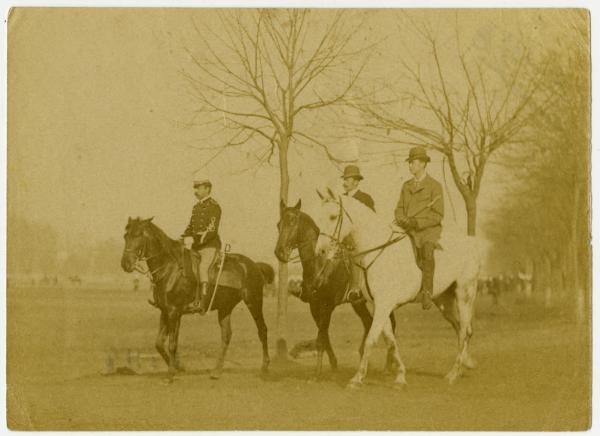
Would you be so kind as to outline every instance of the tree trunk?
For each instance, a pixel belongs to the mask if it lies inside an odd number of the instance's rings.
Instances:
[[[287,320],[288,278],[288,265],[284,262],[279,262],[278,277],[278,290],[276,328],[276,357],[282,360],[286,360],[288,355],[287,342],[285,338],[287,335]],[[280,190],[280,199],[287,206],[288,202],[289,180],[287,155],[288,151],[288,137],[283,137],[279,145]]]
[[[473,196],[465,199],[465,203],[467,212],[467,235],[471,236],[475,236],[476,232],[476,223],[477,215],[476,198]]]

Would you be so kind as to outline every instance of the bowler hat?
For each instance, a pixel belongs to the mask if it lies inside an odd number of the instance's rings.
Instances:
[[[349,165],[345,167],[344,172],[342,176],[343,179],[350,178],[356,178],[360,180],[364,178],[361,174],[359,169],[358,166],[353,165]]]
[[[195,188],[199,186],[206,185],[207,185],[212,188],[212,184],[209,179],[194,179],[193,183],[193,187]]]
[[[414,160],[420,160],[424,162],[430,162],[430,158],[427,154],[426,150],[422,147],[414,147],[410,149],[409,156],[406,160],[406,161],[410,162]]]

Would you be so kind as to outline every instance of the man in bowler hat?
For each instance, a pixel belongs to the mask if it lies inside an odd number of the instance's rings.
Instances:
[[[434,269],[435,269],[434,251],[441,235],[442,227],[441,223],[444,215],[444,202],[441,184],[426,173],[426,167],[430,159],[425,149],[421,147],[415,147],[410,150],[407,161],[413,178],[404,183],[395,211],[395,217],[397,224],[407,232],[412,242],[416,257],[417,263],[422,272],[422,279],[421,288],[423,309],[429,309],[432,304]]]
[[[358,189],[359,183],[364,177],[361,175],[359,167],[355,165],[349,165],[345,167],[342,177],[343,180],[344,196],[350,196],[359,201],[372,210],[375,211],[374,201],[370,195]],[[361,299],[361,292],[360,288],[362,283],[362,272],[358,267],[354,266],[352,268],[351,281],[346,299],[350,302],[355,302]],[[361,260],[357,257],[356,261],[357,263]]]

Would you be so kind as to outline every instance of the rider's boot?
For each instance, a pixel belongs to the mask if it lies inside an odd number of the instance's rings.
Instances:
[[[433,303],[432,299],[433,289],[433,281],[435,265],[432,248],[428,250],[427,248],[423,247],[422,268],[422,282],[421,286],[422,298],[422,308],[426,310],[430,309]]]
[[[198,312],[202,315],[203,315],[207,312],[209,304],[210,304],[210,296],[208,290],[208,283],[206,282],[201,282],[201,298],[200,303],[198,308]]]
[[[357,265],[353,265],[351,271],[349,279],[350,280],[349,289],[346,295],[346,300],[352,304],[356,303],[364,299],[362,295],[361,286],[362,282],[361,277],[362,273]]]

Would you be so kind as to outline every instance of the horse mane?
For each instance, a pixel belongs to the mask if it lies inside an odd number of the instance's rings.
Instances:
[[[181,255],[181,244],[179,241],[172,239],[161,229],[156,225],[150,221],[149,226],[150,230],[151,228],[152,233],[156,240],[159,244],[162,250],[167,252],[176,259],[179,259]]]
[[[320,229],[311,216],[306,213],[302,211],[299,213],[300,219],[307,223],[315,232],[317,236],[318,237],[320,233]]]

